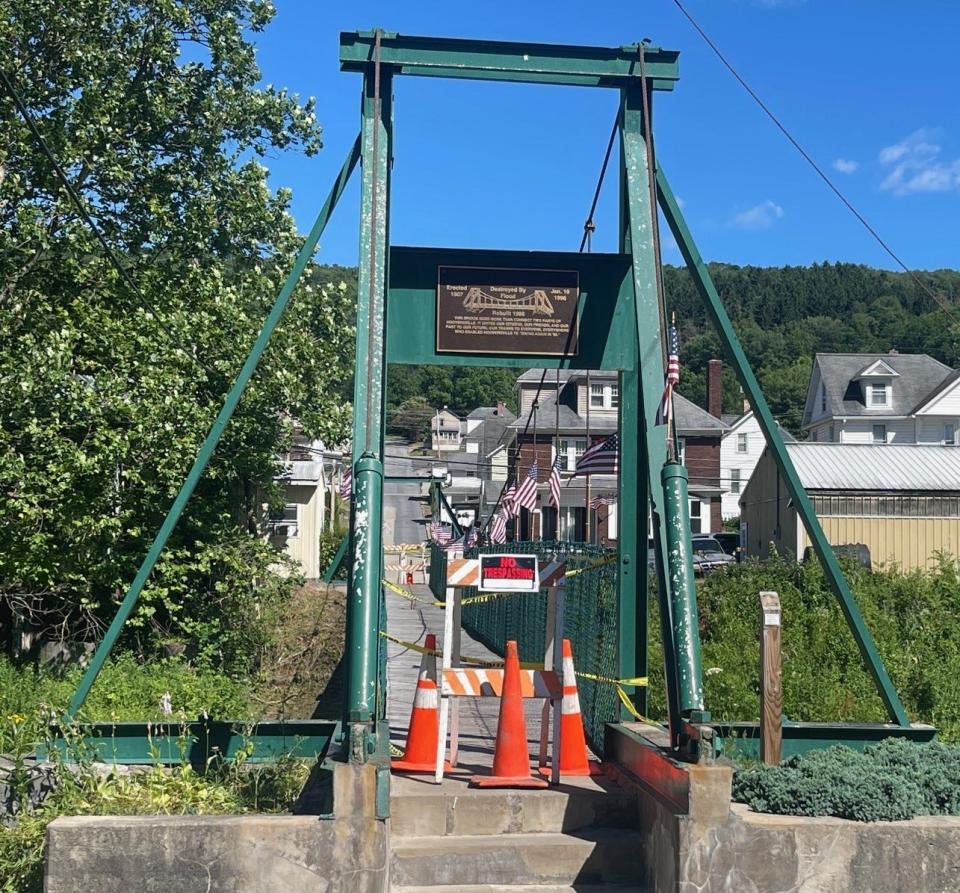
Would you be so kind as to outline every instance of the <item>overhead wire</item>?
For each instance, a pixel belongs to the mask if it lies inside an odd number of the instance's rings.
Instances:
[[[162,320],[158,312],[148,300],[119,259],[103,233],[94,220],[82,198],[78,193],[40,132],[32,115],[5,70],[0,65],[0,82],[10,97],[31,134],[54,170],[55,174],[81,218],[98,240],[110,262],[134,297],[151,316],[154,322],[167,336],[175,348],[215,379],[222,377],[191,350],[185,347],[173,332]]]
[[[679,0],[672,0],[672,2],[697,32],[725,67],[828,187],[863,226],[888,255],[913,281],[919,288],[931,298],[954,323],[960,326],[960,317],[954,314],[947,302],[917,276],[916,272],[908,267],[901,258],[866,219],[815,160],[767,105],[727,58],[715,43]]]

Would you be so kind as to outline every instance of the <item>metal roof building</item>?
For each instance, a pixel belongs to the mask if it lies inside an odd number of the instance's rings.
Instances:
[[[896,566],[903,570],[929,567],[942,552],[960,558],[960,447],[920,445],[861,445],[812,443],[787,443],[787,449],[830,543],[835,546],[866,544],[874,565]],[[740,500],[741,537],[747,555],[764,558],[773,552],[801,557],[810,543],[768,448],[764,453]]]

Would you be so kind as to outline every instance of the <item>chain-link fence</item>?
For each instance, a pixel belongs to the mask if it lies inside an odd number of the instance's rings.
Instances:
[[[505,546],[485,546],[478,551],[486,553],[537,553],[541,565],[553,556],[565,562],[568,571],[583,568],[581,572],[567,578],[564,624],[564,637],[571,639],[576,670],[615,679],[618,670],[617,647],[618,614],[617,597],[617,566],[614,560],[597,565],[598,560],[615,557],[616,550],[582,543],[542,541],[511,543]],[[546,590],[535,593],[515,595],[467,605],[462,608],[462,624],[469,634],[501,656],[507,640],[517,640],[521,661],[542,661],[544,654],[546,611]],[[604,724],[616,719],[618,699],[614,685],[580,678],[578,688],[586,735],[593,751],[603,757]]]

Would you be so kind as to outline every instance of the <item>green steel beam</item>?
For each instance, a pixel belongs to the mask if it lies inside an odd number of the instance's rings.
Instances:
[[[665,427],[657,424],[657,414],[664,386],[664,359],[662,349],[662,328],[656,282],[656,266],[659,261],[654,245],[653,214],[649,184],[647,148],[644,137],[643,100],[639,83],[634,83],[623,90],[620,134],[623,202],[621,218],[625,227],[621,239],[632,255],[635,304],[635,326],[640,383],[640,424],[636,432],[624,430],[620,433],[624,442],[633,435],[644,443],[646,454],[642,466],[646,474],[648,500],[653,519],[654,546],[671,736],[674,745],[678,745],[682,721],[680,714],[671,611],[666,572],[666,543],[663,519],[664,497],[660,471],[667,459]],[[621,593],[621,599],[633,595],[629,590]],[[621,624],[629,620],[621,609]]]
[[[487,41],[399,35],[394,33],[381,33],[380,62],[401,74],[482,80],[615,88],[639,77],[639,44],[611,48]],[[340,64],[343,71],[366,71],[373,60],[375,33],[369,32],[343,32],[340,36]],[[654,90],[671,90],[678,79],[678,52],[647,45],[645,52],[647,75]]]
[[[346,639],[347,686],[344,704],[345,729],[344,744],[350,762],[366,762],[377,749],[377,692],[381,589],[384,562],[381,536],[385,374],[385,317],[389,223],[390,176],[392,153],[392,76],[389,68],[374,64],[371,35],[371,56],[363,70],[361,109],[361,166],[360,231],[354,389],[354,416],[352,450],[355,494],[351,515],[351,536]]]
[[[323,577],[324,583],[328,584],[332,583],[337,573],[340,569],[348,552],[349,542],[349,534],[345,534],[340,543],[334,556]]]
[[[307,265],[360,157],[360,137],[354,143],[324,204],[293,265],[260,332],[217,417],[208,433],[192,466],[137,573],[82,678],[68,706],[65,719],[69,720],[76,716],[117,640],[124,624],[134,608],[142,590],[212,455],[281,318],[300,277]]]
[[[446,510],[451,520],[453,530],[456,538],[462,536],[464,532],[457,519],[456,514],[443,492],[442,488],[438,486],[439,502]],[[437,519],[440,520],[439,513]]]
[[[285,720],[250,722],[202,719],[188,722],[116,722],[82,723],[65,737],[57,726],[51,729],[58,737],[51,744],[68,760],[95,760],[109,764],[180,765],[186,762],[202,773],[208,766],[212,757],[232,761],[244,749],[252,744],[252,752],[244,758],[244,763],[263,764],[291,757],[321,760],[326,753],[338,724],[333,720]],[[36,757],[43,760],[51,749],[45,745],[37,748]]]
[[[765,400],[706,266],[697,249],[674,195],[662,170],[657,171],[657,181],[659,203],[724,347],[764,434],[766,442],[828,579],[891,719],[901,726],[909,726],[909,719],[889,677],[870,633],[786,449],[773,416]]]

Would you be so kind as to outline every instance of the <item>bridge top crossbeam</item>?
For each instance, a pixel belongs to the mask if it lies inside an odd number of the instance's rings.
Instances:
[[[639,77],[639,43],[616,47],[602,47],[487,41],[401,35],[395,32],[381,32],[380,63],[399,74],[466,79],[618,88]],[[340,33],[340,64],[343,71],[363,71],[374,62],[375,33],[370,31]],[[672,90],[679,77],[677,52],[646,44],[644,56],[647,76],[653,90]]]

